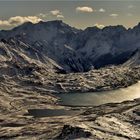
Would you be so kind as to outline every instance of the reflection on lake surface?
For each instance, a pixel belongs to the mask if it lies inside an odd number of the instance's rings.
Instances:
[[[107,103],[120,102],[127,100],[132,100],[136,98],[140,98],[140,82],[138,82],[138,83],[129,87],[112,91],[99,92],[87,93],[75,93],[61,94],[57,95],[60,97],[61,102],[63,105],[78,106],[86,106],[95,105],[99,105]]]

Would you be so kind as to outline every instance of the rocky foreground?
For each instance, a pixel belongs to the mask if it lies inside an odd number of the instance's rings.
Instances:
[[[115,103],[103,105],[95,107],[81,108],[66,108],[72,110],[79,110],[79,114],[71,115],[59,116],[49,117],[35,118],[31,116],[27,116],[23,115],[28,110],[24,109],[19,109],[14,111],[14,112],[3,115],[1,115],[0,124],[1,124],[0,131],[0,138],[3,139],[11,139],[9,140],[16,139],[31,139],[39,140],[37,139],[48,140],[52,139],[56,140],[83,139],[100,140],[104,139],[109,140],[136,140],[140,140],[140,99],[132,101],[128,101],[121,103]],[[35,106],[40,108],[42,107],[49,108],[52,106],[47,105],[43,106]]]
[[[135,67],[124,67],[122,66],[103,68],[99,70],[92,70],[85,73],[81,73],[59,74],[52,72],[47,72],[45,68],[35,66],[29,67],[24,65],[19,67],[12,67],[15,64],[13,63],[11,67],[6,67],[6,65],[1,65],[0,88],[0,139],[4,140],[7,139],[54,139],[58,140],[77,139],[91,139],[95,140],[110,139],[119,140],[135,139],[140,139],[140,100],[128,101],[121,103],[115,104],[115,103],[103,105],[95,107],[67,107],[58,105],[57,101],[58,99],[52,93],[59,93],[63,92],[67,93],[72,92],[79,92],[97,91],[110,90],[122,87],[126,87],[135,83],[140,79],[140,70],[139,66]],[[29,109],[44,109],[59,110],[61,109],[65,110],[76,111],[76,113],[72,113],[58,116],[46,117],[34,117],[27,113]],[[29,73],[29,76],[27,72],[29,69],[34,69]]]
[[[80,92],[82,95],[85,92],[89,92],[111,90],[130,86],[140,80],[140,53],[139,49],[140,31],[140,24],[132,29],[127,30],[121,26],[112,27],[112,25],[101,30],[94,27],[85,29],[84,31],[73,28],[61,21],[54,21],[50,22],[41,22],[37,24],[26,23],[9,31],[1,31],[0,34],[0,140],[10,139],[45,140],[55,139],[53,140],[84,139],[100,140],[105,139],[115,140],[140,139],[140,98],[133,101],[128,101],[121,103],[112,103],[94,107],[69,107],[59,105],[56,95],[62,93],[73,93]],[[35,109],[42,112],[45,109],[53,114],[52,116],[42,116],[44,113],[39,116],[30,113]],[[58,113],[58,115],[54,115],[54,111]]]

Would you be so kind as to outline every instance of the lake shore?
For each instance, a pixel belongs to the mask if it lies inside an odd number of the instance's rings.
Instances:
[[[140,77],[140,68],[138,67],[131,68],[127,67],[111,67],[98,70],[93,70],[86,73],[75,73],[65,74],[47,73],[39,71],[33,73],[30,76],[26,75],[16,75],[12,77],[8,75],[0,77],[0,94],[1,98],[0,103],[0,139],[42,139],[52,139],[72,137],[72,136],[66,133],[64,135],[64,131],[71,131],[75,133],[74,137],[78,135],[78,137],[90,137],[98,140],[106,137],[111,137],[113,136],[115,140],[121,138],[126,139],[130,138],[140,139],[139,125],[135,122],[139,122],[139,108],[140,100],[128,101],[121,103],[114,103],[91,107],[73,107],[63,106],[58,104],[58,98],[53,93],[59,94],[62,92],[68,93],[73,92],[82,92],[99,91],[115,89],[122,87],[126,87],[139,81]],[[77,110],[81,113],[75,115],[47,117],[35,118],[29,115],[25,116],[24,114],[27,114],[29,109],[52,109]],[[124,124],[120,130],[116,130],[118,124]],[[127,127],[127,134],[123,128]],[[107,130],[103,128],[107,126]],[[81,135],[77,134],[77,130]]]

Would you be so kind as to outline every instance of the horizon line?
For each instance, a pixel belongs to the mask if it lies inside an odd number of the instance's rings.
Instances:
[[[88,26],[84,28],[85,29],[75,27],[70,25],[70,24],[67,23],[62,20],[47,20],[45,21],[40,21],[36,23],[33,23],[29,21],[25,22],[22,24],[16,26],[9,29],[0,29],[0,31],[10,31],[14,29],[24,25],[25,24],[30,23],[34,25],[38,24],[42,22],[44,23],[51,22],[59,21],[65,24],[66,24],[71,27],[79,30],[86,30],[88,28],[94,28],[95,27],[101,30],[102,30],[108,27],[114,27],[121,26],[127,30],[132,29],[140,24],[140,22],[139,22],[135,25],[131,27],[126,27],[126,26],[121,24],[111,25],[107,25],[102,28],[97,27],[95,24],[92,26]]]

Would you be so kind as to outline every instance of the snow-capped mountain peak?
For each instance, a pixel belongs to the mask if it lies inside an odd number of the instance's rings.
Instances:
[[[128,30],[124,27],[120,25],[116,26],[109,26],[102,29],[95,27],[89,27],[84,30],[80,30],[70,26],[66,24],[60,20],[51,21],[45,22],[42,21],[36,24],[31,23],[29,22],[19,26],[11,30],[7,31],[0,31],[0,38],[4,44],[6,43],[12,46],[19,46],[18,49],[23,46],[28,46],[26,50],[27,55],[33,55],[30,59],[38,59],[32,52],[34,49],[38,54],[40,63],[47,63],[49,58],[52,62],[66,71],[88,71],[92,67],[98,68],[103,67],[107,65],[116,65],[121,64],[127,61],[132,55],[135,50],[140,48],[140,23],[132,29],[128,29]],[[43,59],[40,57],[43,56]],[[47,60],[46,62],[46,58],[48,58]]]

